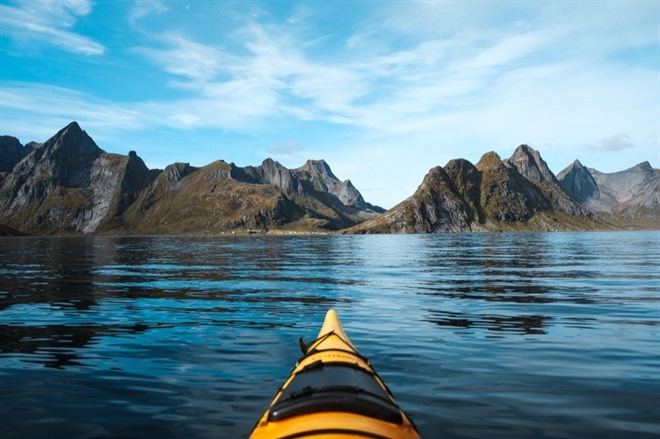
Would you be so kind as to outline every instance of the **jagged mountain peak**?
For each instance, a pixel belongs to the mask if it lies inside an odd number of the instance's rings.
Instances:
[[[594,178],[588,169],[582,165],[579,160],[575,160],[573,163],[559,173],[557,177],[559,183],[566,193],[570,195],[574,199],[580,203],[584,203],[599,196],[599,191],[598,186]]]
[[[282,165],[277,161],[270,157],[268,157],[262,161],[262,166],[272,166],[285,167]]]
[[[338,180],[325,160],[321,159],[319,160],[309,159],[303,166],[297,169],[297,171],[304,171],[309,173],[313,175],[315,174],[333,179]]]
[[[520,144],[515,150],[512,156],[512,159],[517,157],[528,156],[537,156],[539,155],[538,151],[533,148],[527,144]]]
[[[659,172],[658,170],[654,169],[651,165],[649,161],[645,161],[638,164],[631,169],[636,169],[640,174],[645,176],[645,178],[654,178],[653,176]]]
[[[57,132],[51,139],[58,139],[69,136],[73,136],[77,137],[84,133],[84,131],[76,121],[73,121],[67,125]]]
[[[611,173],[604,173],[592,168],[587,168],[583,166],[576,166],[574,162],[556,176],[568,194],[586,206],[593,211],[611,214],[618,219],[638,221],[646,228],[650,223],[653,228],[658,228],[657,214],[660,203],[660,170],[652,168],[649,162],[645,161],[622,171]]]
[[[534,183],[547,183],[558,184],[556,178],[543,159],[538,151],[525,144],[516,147],[515,153],[506,161],[516,168],[521,175]]]
[[[326,161],[322,159],[320,160],[314,160],[310,159],[301,167],[293,171],[301,180],[308,180],[311,185],[318,190],[329,193],[337,198],[344,206],[355,207],[361,209],[367,209],[369,208],[362,196],[349,180],[342,181],[337,178]]]
[[[277,161],[271,158],[268,158],[263,161],[261,165],[257,167],[261,169],[262,173],[265,175],[280,175],[279,179],[280,178],[284,178],[280,176],[284,174],[288,175],[292,172],[283,165]]]
[[[569,173],[571,172],[575,172],[576,170],[580,170],[580,172],[589,172],[589,169],[582,164],[577,158],[576,160],[561,171],[556,176],[558,180],[561,184],[562,179]]]
[[[501,165],[502,165],[502,161],[500,156],[494,151],[490,151],[482,156],[478,163],[476,164],[476,168],[480,171]]]
[[[446,173],[441,166],[433,166],[427,173],[424,177],[422,183],[420,187],[422,187],[425,185],[431,185],[435,184],[439,180],[446,180]]]
[[[91,137],[81,128],[77,122],[73,121],[66,126],[44,143],[43,147],[46,152],[54,153],[56,151],[60,151],[64,154],[83,155],[97,155],[105,152],[99,148]]]
[[[467,160],[462,158],[457,158],[459,159],[453,159],[448,162],[447,163],[444,167],[445,169],[450,168],[466,168],[464,167],[474,168],[474,164]]]
[[[94,232],[106,224],[122,224],[121,214],[134,199],[136,194],[149,183],[152,174],[133,150],[126,155],[105,153],[76,122],[72,122],[42,144],[32,143],[31,153],[13,167],[10,175],[2,181],[0,188],[0,221],[12,221],[16,226],[31,232],[52,233]]]
[[[189,163],[176,162],[167,166],[163,172],[163,177],[172,182],[177,182],[196,170],[198,168],[191,167]]]

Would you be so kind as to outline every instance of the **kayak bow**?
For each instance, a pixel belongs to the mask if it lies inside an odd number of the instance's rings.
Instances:
[[[334,310],[330,309],[327,313],[322,327],[316,340],[307,347],[300,341],[304,354],[275,396],[269,407],[254,427],[250,437],[254,439],[265,438],[307,438],[336,437],[401,438],[420,438],[413,423],[399,407],[389,390],[365,358],[359,354],[346,335]]]

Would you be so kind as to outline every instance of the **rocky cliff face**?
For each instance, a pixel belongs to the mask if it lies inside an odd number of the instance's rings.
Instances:
[[[484,155],[476,166],[481,175],[481,195],[480,199],[482,208],[485,214],[485,220],[491,219],[501,222],[526,222],[538,211],[543,211],[550,208],[550,202],[538,187],[519,173],[516,167],[511,165],[509,161],[503,161],[496,153],[492,152]]]
[[[102,223],[122,213],[126,206],[126,201],[131,199],[149,179],[149,171],[141,160],[133,153],[127,157],[104,153],[94,142],[74,121],[43,144],[37,144],[31,152],[15,166],[2,182],[0,189],[0,222],[21,231],[44,234],[88,233],[97,231]]]
[[[413,196],[407,199],[392,209],[375,218],[350,229],[348,233],[419,233],[460,232],[469,230],[470,220],[474,215],[465,201],[462,194],[458,192],[452,179],[442,167],[435,167],[430,170]]]
[[[586,168],[577,161],[558,174],[558,178],[567,193],[590,209],[598,212],[602,212],[624,221],[633,220],[652,221],[656,222],[656,227],[660,225],[660,170],[652,168],[649,162],[644,162],[626,170],[614,173],[603,173],[591,168]]]
[[[188,164],[178,163],[168,166],[137,198],[123,216],[128,231],[138,233],[216,233],[236,229],[261,229],[281,226],[291,219],[289,213],[296,208],[277,187],[267,184],[258,184],[238,182],[230,177],[232,166],[223,161],[217,161],[201,168],[192,167]]]
[[[370,209],[358,190],[353,186],[350,180],[340,181],[332,172],[328,164],[323,160],[308,160],[303,166],[294,170],[293,172],[296,178],[310,191],[314,191],[318,193],[326,193],[340,201],[345,206],[368,210]]]
[[[232,164],[229,174],[231,178],[239,182],[255,184],[270,184],[280,189],[290,201],[296,204],[304,216],[325,227],[335,230],[351,226],[373,217],[384,210],[365,202],[362,196],[349,180],[341,181],[335,176],[327,163],[323,160],[309,160],[301,167],[291,170],[287,169],[279,163],[269,158],[265,160],[260,166],[240,168]]]
[[[572,198],[566,192],[558,180],[541,157],[539,152],[526,145],[522,145],[517,148],[512,157],[507,160],[508,164],[514,166],[523,177],[541,191],[541,193],[549,203],[549,206],[545,206],[546,211],[549,207],[555,210],[570,217],[579,217],[592,218],[591,213]]]
[[[335,176],[327,163],[323,160],[309,160],[299,168],[290,170],[270,158],[265,160],[260,166],[240,168],[233,165],[230,173],[231,177],[238,181],[259,184],[271,184],[279,188],[289,197],[294,197],[315,194],[320,197],[333,198],[332,202],[338,202],[347,207],[353,207],[364,210],[378,212],[383,210],[365,202],[362,196],[349,180],[341,181]]]
[[[94,164],[91,184],[93,209],[89,223],[83,230],[84,233],[92,233],[98,231],[117,231],[130,232],[123,215],[135,201],[141,193],[158,175],[159,171],[151,172],[135,151],[130,151],[128,156],[113,154],[103,154]]]
[[[347,233],[422,233],[512,230],[552,230],[592,228],[598,225],[594,215],[567,195],[538,152],[526,145],[520,145],[509,159],[503,160],[494,152],[486,153],[476,165],[462,159],[450,161],[444,168],[438,167],[431,169],[418,189],[411,197],[380,216],[349,229]]]
[[[43,144],[32,144],[24,148],[15,138],[3,137],[0,146],[8,164],[14,163],[10,171],[0,174],[0,224],[19,231],[40,234],[93,233],[212,233],[239,228],[268,228],[337,229],[352,226],[383,211],[368,204],[350,181],[339,181],[325,161],[309,161],[299,169],[290,170],[268,158],[261,166],[241,168],[219,160],[199,169],[184,163],[175,163],[162,170],[149,170],[133,150],[127,156],[105,153],[74,121]]]

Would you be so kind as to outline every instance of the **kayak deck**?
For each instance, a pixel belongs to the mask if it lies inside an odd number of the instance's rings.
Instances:
[[[255,426],[250,437],[254,439],[263,438],[359,437],[382,438],[418,438],[419,434],[411,421],[399,407],[388,389],[364,357],[359,354],[346,335],[335,311],[331,309],[327,313],[322,327],[316,340],[308,348],[302,347],[306,351],[278,392],[269,407]]]

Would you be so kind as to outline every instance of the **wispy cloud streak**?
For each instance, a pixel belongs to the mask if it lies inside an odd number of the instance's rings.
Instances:
[[[106,47],[92,39],[70,30],[79,17],[85,16],[91,12],[91,3],[87,0],[71,0],[65,1],[43,0],[41,1],[26,1],[18,2],[16,6],[0,5],[0,32],[20,40],[32,41],[32,40],[70,52],[86,55],[103,55]]]

